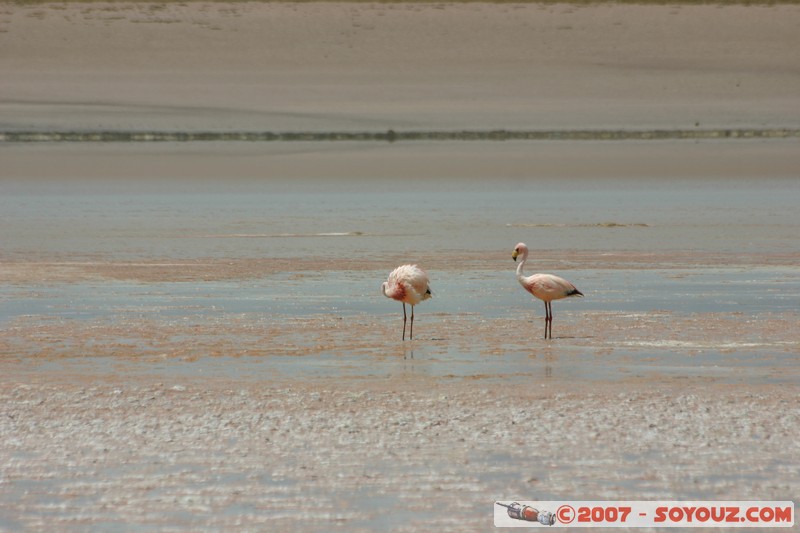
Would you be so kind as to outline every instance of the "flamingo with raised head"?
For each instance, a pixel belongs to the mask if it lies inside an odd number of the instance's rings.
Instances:
[[[526,277],[522,271],[529,254],[528,247],[523,243],[518,243],[512,253],[512,257],[515,262],[520,255],[521,259],[516,270],[517,279],[524,289],[545,303],[546,314],[545,327],[545,339],[549,338],[552,339],[552,322],[553,318],[551,302],[558,299],[584,295],[572,283],[560,277],[550,274],[539,273]]]
[[[432,295],[429,285],[429,278],[425,271],[416,265],[400,265],[390,273],[387,281],[382,284],[381,289],[384,296],[399,301],[403,303],[404,322],[402,340],[405,340],[405,334],[407,318],[406,311],[406,303],[411,305],[411,325],[409,338],[413,341],[414,306],[422,301],[429,299]]]

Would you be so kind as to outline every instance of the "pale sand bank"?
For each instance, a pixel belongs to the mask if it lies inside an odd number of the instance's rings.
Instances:
[[[759,6],[571,4],[213,3],[90,3],[20,5],[7,2],[0,14],[0,130],[117,130],[354,131],[483,129],[690,128],[800,127],[800,5]]]
[[[280,190],[299,189],[300,179],[311,190],[337,190],[343,180],[347,188],[358,182],[392,192],[439,183],[444,188],[462,179],[472,185],[492,179],[551,180],[570,179],[582,184],[605,178],[639,180],[687,180],[713,178],[739,180],[757,179],[766,176],[795,180],[800,163],[798,139],[693,141],[578,141],[538,142],[516,141],[490,142],[415,142],[381,143],[370,142],[228,143],[25,143],[3,145],[3,166],[0,170],[0,185],[8,192],[24,191],[14,181],[43,178],[54,184],[63,183],[65,189],[85,188],[87,182],[103,191],[114,191],[119,184],[135,183],[144,190],[173,190],[176,181],[188,191],[194,182],[205,186],[227,182],[237,187],[246,187],[261,183]]]

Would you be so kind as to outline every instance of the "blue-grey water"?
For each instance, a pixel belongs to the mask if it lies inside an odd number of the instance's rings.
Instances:
[[[314,181],[257,179],[228,181],[221,175],[218,183],[188,183],[184,180],[138,183],[134,180],[37,180],[0,182],[0,207],[4,257],[37,253],[128,259],[147,257],[295,257],[300,261],[310,255],[340,257],[420,250],[467,250],[479,252],[506,248],[523,239],[534,249],[614,251],[618,250],[776,253],[797,251],[798,241],[800,182],[797,178],[719,179],[590,179],[506,179],[489,175],[485,180],[412,180],[401,186],[383,179]],[[351,234],[360,238],[327,239],[336,234]]]

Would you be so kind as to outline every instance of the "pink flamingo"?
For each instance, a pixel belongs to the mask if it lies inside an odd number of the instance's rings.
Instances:
[[[523,243],[518,243],[512,253],[512,257],[515,261],[520,254],[522,258],[516,269],[516,273],[518,280],[524,289],[545,303],[546,314],[545,331],[545,340],[549,336],[552,340],[552,323],[553,317],[551,304],[552,300],[584,295],[572,283],[558,276],[540,273],[525,277],[523,273],[523,269],[529,253],[528,247]]]
[[[410,339],[413,339],[414,306],[422,301],[429,299],[432,295],[429,285],[429,279],[425,271],[420,268],[416,265],[410,265],[406,264],[398,267],[389,274],[388,281],[384,282],[381,287],[382,292],[386,297],[403,302],[404,323],[402,339],[405,340],[406,319],[406,303],[410,304],[411,308],[411,318]]]

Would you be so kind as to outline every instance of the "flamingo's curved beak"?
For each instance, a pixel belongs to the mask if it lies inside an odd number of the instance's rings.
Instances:
[[[518,254],[517,250],[514,250],[512,253],[512,258],[515,262],[517,260]]]

